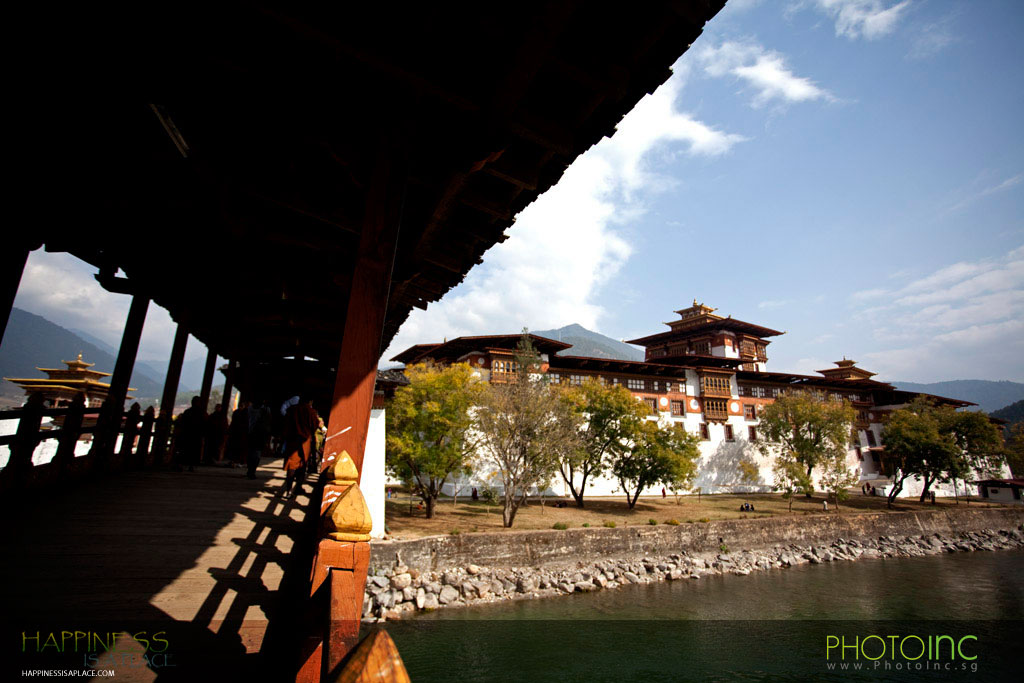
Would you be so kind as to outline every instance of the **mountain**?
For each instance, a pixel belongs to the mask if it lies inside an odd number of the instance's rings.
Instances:
[[[116,358],[118,352],[118,348],[82,330],[72,328],[68,328],[70,332],[94,346]]]
[[[955,380],[933,383],[918,383],[897,381],[889,382],[901,390],[926,393],[969,401],[976,403],[982,411],[989,413],[1024,399],[1024,383],[1005,381],[971,380]]]
[[[585,328],[578,324],[571,324],[561,328],[549,330],[531,330],[532,334],[572,344],[574,346],[556,355],[563,355],[586,356],[621,360],[638,361],[644,361],[644,351],[638,349],[629,345]]]
[[[206,357],[202,357],[183,361],[179,382],[179,392],[197,392],[201,386]],[[168,359],[161,360],[151,359],[149,360],[137,360],[135,370],[160,379],[161,386],[167,370]],[[224,375],[216,371],[214,381],[223,381]]]
[[[112,373],[115,362],[115,356],[72,332],[39,316],[13,307],[0,349],[0,377],[43,377],[36,367],[62,367],[61,360],[72,360],[81,352],[85,361],[95,364],[95,370]],[[133,395],[140,398],[161,396],[162,384],[135,368],[130,385],[137,390]],[[0,395],[16,399],[24,396],[21,388],[10,382],[0,381]]]
[[[1012,423],[1024,422],[1024,399],[1013,403],[998,410],[993,411],[989,414],[993,417],[1002,419]]]

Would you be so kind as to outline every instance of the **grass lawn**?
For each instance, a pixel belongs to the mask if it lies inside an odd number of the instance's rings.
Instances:
[[[672,496],[641,497],[633,510],[629,510],[624,496],[587,498],[583,509],[577,508],[572,499],[546,499],[542,508],[539,499],[531,499],[528,506],[521,507],[515,518],[513,530],[550,529],[558,522],[572,528],[584,526],[599,527],[611,522],[620,527],[627,525],[647,525],[652,518],[660,525],[671,519],[683,523],[715,520],[777,516],[823,514],[824,494],[819,492],[809,499],[801,495],[793,498],[792,513],[788,509],[790,503],[779,494],[725,494],[681,496],[678,504]],[[450,498],[439,498],[434,519],[426,519],[424,510],[417,509],[418,498],[413,498],[411,514],[409,494],[396,490],[395,497],[386,501],[386,521],[392,537],[402,539],[453,533],[495,532],[503,530],[501,505],[460,497],[456,506]],[[828,514],[856,514],[866,512],[897,512],[933,509],[957,505],[955,498],[938,498],[936,505],[918,502],[916,498],[899,499],[892,510],[887,510],[885,498],[864,496],[857,492],[843,502],[838,513],[830,500]],[[971,498],[970,507],[998,507],[998,505]],[[755,512],[740,512],[740,505],[745,502],[753,503]],[[559,500],[565,500],[569,506],[564,508],[554,507]],[[968,504],[961,498],[959,506]]]

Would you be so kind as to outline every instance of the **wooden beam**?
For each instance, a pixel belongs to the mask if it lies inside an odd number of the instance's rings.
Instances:
[[[230,420],[231,415],[230,410],[230,399],[233,389],[234,373],[237,365],[235,360],[229,360],[228,367],[225,376],[225,386],[221,404],[224,415],[226,419]]]
[[[135,295],[132,299],[125,325],[107,397],[103,404],[96,431],[95,440],[90,452],[94,457],[105,458],[113,455],[116,437],[120,427],[125,402],[150,301],[147,296]]]
[[[154,464],[159,464],[166,454],[172,416],[178,388],[183,361],[189,334],[184,324],[179,322],[177,326],[162,395],[153,448],[154,458]]]
[[[204,369],[204,373],[201,386],[200,397],[201,406],[204,413],[207,411],[210,397],[215,369],[217,355],[213,348],[208,348],[208,353]]]
[[[367,433],[377,366],[389,295],[389,290],[407,178],[405,152],[401,145],[388,144],[378,156],[366,201],[365,220],[356,259],[346,316],[333,400],[329,418],[322,467],[326,470],[343,451],[347,451],[360,472]]]

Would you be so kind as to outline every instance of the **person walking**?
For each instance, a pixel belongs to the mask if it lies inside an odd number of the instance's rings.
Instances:
[[[267,448],[271,432],[271,412],[265,401],[258,407],[251,403],[248,407],[246,417],[246,423],[248,427],[246,445],[247,478],[256,480],[256,472],[264,452]]]
[[[175,454],[177,462],[176,469],[181,470],[183,466],[187,466],[188,471],[193,472],[195,466],[199,464],[206,416],[201,406],[200,397],[194,396],[191,402],[191,406],[182,413],[175,421]]]
[[[222,405],[218,403],[206,421],[204,433],[203,454],[203,463],[211,465],[222,459],[222,452],[228,425]]]
[[[287,407],[285,417],[285,461],[286,479],[282,490],[286,497],[292,498],[301,490],[302,482],[313,444],[313,435],[317,428],[316,414],[312,407],[311,402],[307,399]]]

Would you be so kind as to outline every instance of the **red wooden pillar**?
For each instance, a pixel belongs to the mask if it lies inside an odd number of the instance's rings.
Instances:
[[[329,416],[322,469],[331,464],[331,457],[347,451],[360,471],[368,430],[377,366],[381,352],[381,343],[405,187],[405,162],[397,163],[392,154],[384,154],[378,161],[367,199],[366,211],[347,309],[332,405]]]
[[[366,208],[347,309],[332,404],[329,416],[322,469],[333,467],[344,450],[349,454],[361,474],[393,266],[406,181],[406,166],[403,146],[395,144],[383,149],[377,159],[366,202]],[[321,641],[321,645],[305,648],[297,681],[332,680],[342,659],[355,646],[360,622],[369,551],[368,542],[341,542],[325,538],[320,541],[314,563],[311,596],[323,587],[327,588],[327,621],[318,623],[312,641]],[[338,487],[327,484],[323,492],[337,492]],[[322,514],[330,507],[322,503],[320,508]]]
[[[90,453],[95,457],[107,457],[113,453],[117,435],[121,425],[125,403],[150,300],[147,296],[137,295],[133,296],[126,322],[107,397],[103,404],[94,443]]]
[[[180,321],[177,327],[162,395],[153,446],[154,464],[162,462],[167,449],[172,416],[185,352],[188,339],[188,330]]]
[[[217,354],[211,347],[208,351],[201,388],[200,395],[201,406],[204,413],[207,411],[210,397],[215,369]]]

